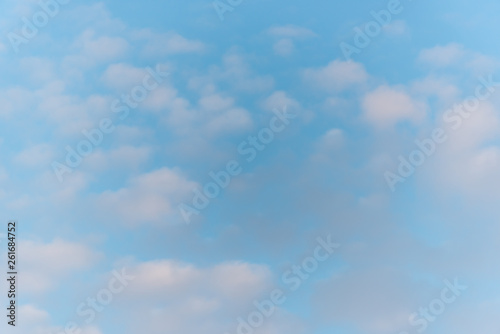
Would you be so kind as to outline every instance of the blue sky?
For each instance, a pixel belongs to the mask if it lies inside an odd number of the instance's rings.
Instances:
[[[222,334],[247,333],[237,325],[256,311],[255,301],[269,300],[272,290],[286,291],[286,301],[273,307],[273,314],[249,330],[254,334],[303,333],[389,334],[394,333],[497,333],[500,328],[494,316],[500,311],[498,255],[498,191],[500,184],[499,46],[493,39],[500,26],[496,15],[500,4],[494,1],[314,1],[219,1],[232,8],[219,16],[212,1],[62,2],[32,36],[26,36],[26,24],[43,11],[39,1],[5,1],[0,6],[0,157],[0,212],[5,228],[2,232],[2,259],[6,257],[6,221],[18,219],[19,269],[18,327],[3,325],[8,333],[34,334],[197,333]],[[123,269],[134,278],[89,320],[76,309],[106,290]],[[204,209],[195,206],[193,199],[213,181],[210,173],[226,173],[231,160],[240,168]],[[310,259],[318,264],[293,292],[283,275],[295,265],[301,266]],[[240,147],[267,134],[273,137],[248,162]],[[340,245],[324,262],[317,259],[319,241],[330,238]],[[72,167],[67,162],[68,149],[77,151],[88,144],[91,150]],[[453,282],[466,286],[450,303],[443,301]],[[371,25],[378,29],[361,47],[356,41]],[[392,13],[385,24],[375,23],[372,13]],[[347,58],[341,47],[346,43],[360,51]],[[179,208],[188,206],[195,211],[187,221]],[[415,141],[429,143],[428,155]],[[403,164],[413,170],[407,175],[401,172]],[[429,318],[422,315],[425,308],[432,309]],[[83,133],[93,133],[94,144]],[[442,304],[446,309],[431,313]],[[76,329],[64,330],[74,322]]]

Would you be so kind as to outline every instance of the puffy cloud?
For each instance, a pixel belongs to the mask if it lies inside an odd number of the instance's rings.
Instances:
[[[46,144],[37,144],[18,153],[14,158],[14,162],[25,167],[29,167],[31,168],[38,167],[42,167],[49,165],[53,161],[54,155],[53,146]]]
[[[88,157],[86,161],[88,168],[94,172],[100,172],[108,170],[112,170],[126,166],[131,170],[136,170],[139,166],[143,166],[145,162],[149,159],[152,153],[152,149],[146,146],[138,147],[128,145],[124,145],[115,149],[107,150],[109,151],[98,150]]]
[[[472,199],[481,198],[486,195],[492,199],[498,198],[496,194],[500,181],[498,174],[498,168],[500,168],[500,148],[493,143],[499,138],[500,122],[495,106],[488,102],[482,102],[480,106],[470,114],[469,118],[464,118],[458,127],[454,130],[450,128],[450,124],[443,121],[439,125],[447,130],[447,141],[440,146],[438,155],[426,165],[425,179],[439,188],[441,194],[443,189],[458,191],[467,198]]]
[[[268,29],[268,33],[273,36],[281,37],[294,38],[309,38],[317,36],[314,32],[309,29],[303,27],[292,25],[285,25],[283,26],[278,26],[272,27]]]
[[[206,267],[201,267],[181,262],[164,259],[133,264],[126,272],[135,277],[127,288],[119,296],[123,301],[119,309],[126,314],[134,314],[145,320],[137,323],[132,316],[124,318],[129,334],[141,329],[153,334],[185,333],[189,334],[201,331],[213,333],[235,332],[238,324],[237,318],[241,317],[246,319],[249,313],[255,310],[254,301],[268,297],[272,287],[273,278],[268,266],[239,262],[225,262]],[[263,326],[254,331],[260,334],[277,334],[289,329],[291,333],[303,333],[300,323],[296,318],[287,314],[278,308],[275,315],[266,319]]]
[[[34,96],[32,92],[24,88],[20,87],[11,87],[13,88],[0,89],[0,102],[2,106],[0,112],[0,116],[5,118],[14,115],[24,114],[27,111],[34,101]]]
[[[500,68],[500,63],[498,59],[472,50],[466,49],[463,45],[456,43],[450,43],[445,45],[438,45],[431,48],[425,49],[420,52],[418,59],[422,63],[435,68],[448,68],[450,67],[464,69],[472,71],[474,75],[483,75],[490,74]]]
[[[439,45],[429,49],[425,49],[420,52],[419,57],[419,61],[439,67],[443,67],[455,64],[462,59],[465,55],[465,50],[463,46],[455,43],[452,43],[447,45],[441,46]]]
[[[307,69],[303,72],[303,76],[306,82],[311,85],[332,93],[340,91],[356,86],[364,84],[368,80],[368,76],[362,64],[351,61],[346,61],[334,60],[326,66],[321,68]]]
[[[51,321],[50,316],[47,311],[43,310],[32,304],[25,304],[19,306],[18,314],[22,315],[22,321],[18,321],[16,325],[17,333],[22,334],[39,334],[56,333],[65,332],[64,326],[60,327],[54,326],[50,324]],[[80,334],[103,334],[96,326],[85,326],[83,327],[78,327]]]
[[[75,48],[80,52],[75,55],[69,56],[65,59],[66,66],[76,66],[77,68],[82,66],[85,68],[94,66],[98,64],[115,61],[124,57],[129,49],[130,45],[124,38],[111,36],[96,36],[96,32],[92,29],[88,29],[81,34],[75,41]]]
[[[40,293],[45,292],[52,288],[69,275],[82,270],[90,268],[102,255],[92,250],[87,246],[83,244],[71,242],[59,239],[56,239],[49,243],[44,243],[36,241],[25,240],[21,240],[19,248],[19,257],[23,259],[20,265],[20,269],[23,273],[24,291],[31,293]]]
[[[270,90],[274,85],[274,79],[269,75],[260,75],[255,73],[251,68],[247,59],[244,55],[233,49],[224,55],[223,60],[223,65],[219,68],[215,68],[211,77],[210,76],[210,81],[217,80],[215,81],[222,80],[231,85],[234,89],[245,92],[252,93],[266,91]]]
[[[126,63],[117,63],[108,66],[101,79],[103,80],[106,85],[114,89],[119,90],[124,92],[128,90],[137,85],[142,85],[143,79],[149,73],[144,69],[138,68]]]
[[[249,111],[235,105],[234,99],[220,94],[216,92],[209,92],[198,99],[198,106],[194,107],[190,106],[189,102],[183,99],[176,99],[172,100],[172,109],[170,113],[167,117],[167,122],[174,130],[180,134],[197,137],[199,136],[211,138],[237,133],[250,129],[253,123]]]
[[[426,286],[421,283],[416,283],[404,273],[393,268],[382,267],[363,270],[351,270],[334,276],[318,285],[313,298],[315,310],[323,320],[330,323],[347,324],[365,333],[397,333],[409,328],[408,318],[414,312],[426,301],[425,297],[429,295]]]
[[[39,323],[47,321],[49,319],[49,315],[46,311],[39,309],[35,306],[30,304],[26,305],[23,305],[19,308],[22,313],[25,321],[29,323]]]
[[[148,56],[159,57],[175,54],[195,53],[199,53],[204,51],[206,47],[201,41],[188,39],[175,32],[161,33],[156,33],[149,29],[144,29],[132,32],[132,38],[136,40],[142,41],[145,43],[142,51],[144,55]]]
[[[151,172],[139,175],[130,179],[127,186],[114,191],[109,190],[95,196],[92,202],[95,207],[97,207],[99,216],[104,217],[119,224],[131,225],[138,225],[146,223],[167,224],[173,213],[177,210],[176,205],[188,197],[191,193],[192,189],[196,187],[196,183],[189,181],[176,170],[165,168],[161,168]]]
[[[295,47],[294,43],[291,39],[285,38],[286,39],[281,39],[274,44],[273,47],[274,52],[278,55],[283,56],[287,56],[291,54],[292,54],[295,49]]]
[[[326,134],[322,136],[322,137],[319,143],[319,148],[322,150],[327,151],[337,149],[343,145],[345,140],[344,136],[344,132],[341,129],[335,128],[328,130]]]
[[[426,106],[423,102],[417,101],[402,89],[386,86],[381,86],[376,89],[366,94],[363,99],[362,104],[365,119],[378,128],[386,128],[391,127],[401,121],[406,120],[416,122],[423,120],[425,116]]]
[[[454,314],[453,321],[448,322],[442,327],[446,330],[459,334],[465,334],[474,331],[480,332],[486,334],[493,334],[500,331],[500,324],[494,320],[500,309],[500,300],[497,298],[485,298],[485,300],[478,302],[468,301],[470,302],[456,305],[458,311]]]
[[[135,278],[133,284],[126,292],[137,298],[153,298],[160,302],[167,295],[178,298],[191,294],[201,294],[205,293],[212,294],[227,301],[231,301],[236,304],[242,301],[246,301],[261,293],[270,287],[271,273],[267,267],[245,263],[233,262],[219,264],[205,269],[188,264],[169,260],[154,261],[137,264],[130,271]],[[243,303],[240,307],[248,306]]]
[[[420,96],[427,98],[438,97],[441,107],[448,107],[452,105],[456,101],[457,101],[461,93],[459,88],[453,81],[448,78],[438,77],[432,75],[416,81],[412,84],[410,89],[415,95]]]
[[[394,36],[403,35],[408,32],[409,28],[404,20],[396,20],[384,26],[383,25],[383,30],[387,33]]]
[[[274,43],[273,48],[275,54],[282,56],[289,56],[294,52],[295,48],[295,40],[303,40],[311,38],[316,37],[316,34],[309,29],[293,25],[286,25],[284,26],[278,26],[272,27],[268,30],[268,34],[279,39]]]
[[[268,97],[264,100],[263,104],[263,108],[269,111],[276,109],[281,109],[285,107],[289,108],[293,110],[300,110],[301,107],[298,101],[293,98],[288,94],[284,91],[275,91]]]
[[[55,78],[55,67],[53,61],[46,59],[38,57],[26,57],[21,59],[20,64],[22,69],[30,78],[34,83],[47,82]]]

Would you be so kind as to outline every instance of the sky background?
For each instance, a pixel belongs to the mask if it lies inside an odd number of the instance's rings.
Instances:
[[[424,329],[426,333],[498,333],[500,305],[499,223],[500,176],[500,94],[493,91],[455,131],[442,118],[449,109],[474,94],[483,77],[500,81],[500,44],[496,42],[500,5],[497,1],[401,0],[401,9],[362,50],[346,60],[340,43],[354,44],[355,28],[365,29],[373,11],[387,10],[388,1],[305,1],[245,0],[220,18],[210,1],[70,1],[15,52],[8,34],[22,34],[23,18],[30,20],[41,8],[38,1],[3,0],[0,7],[0,184],[1,256],[6,262],[7,220],[18,219],[18,325],[15,329],[1,321],[2,332],[25,334],[58,334],[71,321],[85,334],[184,333],[237,334],[238,317],[246,318],[255,308],[253,301],[267,299],[273,289],[289,290],[281,275],[313,254],[319,238],[330,237],[341,246],[313,272],[261,326],[253,331],[257,334],[365,334],[418,333],[408,317],[437,299],[448,281],[457,280],[468,288]],[[179,213],[178,204],[191,204],[193,192],[211,181],[208,173],[223,170],[231,159],[240,162],[243,171],[187,225]],[[429,138],[435,128],[444,128],[448,138],[414,173],[392,191],[383,175],[398,170],[399,156],[408,157],[417,147],[414,141]],[[85,138],[81,131],[97,128],[108,117],[116,128],[59,183],[52,162],[65,163],[67,145],[74,148]],[[113,271],[124,269],[136,278],[88,323],[75,309],[107,286]],[[286,110],[297,116],[249,163],[238,151],[238,145],[268,126],[277,111]],[[111,109],[113,102],[142,83],[148,68],[170,72],[163,82],[123,119]],[[8,303],[1,291],[3,310]]]

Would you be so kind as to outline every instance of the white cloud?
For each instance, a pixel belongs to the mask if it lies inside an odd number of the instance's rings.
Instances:
[[[221,69],[217,68],[214,72],[214,76],[210,78],[210,81],[217,80],[221,80],[232,85],[234,89],[252,93],[266,91],[270,89],[274,86],[274,79],[269,75],[258,75],[252,71],[245,56],[234,50],[232,50],[223,56],[223,65]]]
[[[209,136],[217,136],[230,133],[240,132],[244,130],[249,130],[252,125],[252,121],[249,113],[245,109],[236,107],[229,109],[223,113],[209,120],[204,126]]]
[[[87,29],[78,37],[74,43],[74,46],[78,52],[77,54],[68,56],[63,61],[65,66],[75,68],[81,67],[86,68],[92,67],[98,64],[111,62],[123,58],[129,50],[130,46],[128,42],[123,37],[105,36],[97,36],[96,32],[91,29]]]
[[[92,176],[79,170],[74,170],[72,173],[65,176],[64,182],[60,183],[52,169],[48,169],[45,173],[40,176],[40,185],[43,185],[48,194],[49,202],[56,202],[63,207],[72,206],[76,204],[80,194],[85,190],[86,190],[90,182]]]
[[[20,311],[23,315],[23,320],[29,323],[37,323],[46,322],[49,318],[49,314],[45,311],[37,308],[33,305],[27,304],[29,305],[24,305],[20,306]]]
[[[20,269],[23,273],[24,290],[28,293],[33,292],[38,293],[45,292],[52,288],[69,275],[78,271],[91,267],[100,257],[100,255],[83,244],[70,242],[59,239],[56,239],[50,243],[42,243],[37,241],[21,240],[19,250],[19,257],[23,259],[20,263]]]
[[[329,322],[339,324],[348,324],[365,333],[397,333],[409,328],[408,318],[420,305],[419,299],[423,300],[422,283],[414,283],[410,278],[398,270],[386,267],[378,267],[364,270],[351,270],[332,277],[322,282],[317,286],[313,301],[315,310],[320,317]]]
[[[450,321],[445,324],[443,329],[447,332],[451,332],[459,334],[467,334],[473,332],[485,334],[497,334],[500,330],[500,324],[496,320],[496,316],[500,311],[500,301],[498,298],[490,297],[486,297],[485,300],[480,302],[470,301],[456,305],[457,313],[454,314],[453,321]]]
[[[116,63],[118,64],[113,64],[108,67],[102,76],[101,80],[109,87],[117,90],[125,92],[129,90],[133,87],[137,85],[142,85],[143,78],[147,75],[147,71],[144,69],[138,68],[126,63]]]
[[[337,128],[332,128],[334,129],[331,129],[324,135],[322,137],[319,144],[321,150],[328,151],[337,149],[341,147],[344,143],[344,134],[342,130]]]
[[[177,104],[182,103],[183,100],[178,97],[178,91],[174,88],[170,86],[161,86],[150,92],[147,98],[141,103],[141,107],[147,110],[156,111],[154,112],[162,111],[166,111],[165,109],[171,108],[175,108]]]
[[[65,332],[64,326],[54,326],[49,323],[51,322],[50,315],[45,310],[41,309],[34,305],[31,304],[19,305],[18,314],[22,316],[22,320],[18,319],[16,326],[16,333],[21,334],[37,334],[58,333]],[[84,326],[83,328],[79,326],[80,334],[103,334],[96,326]]]
[[[35,83],[47,82],[55,78],[55,73],[54,64],[51,60],[38,57],[25,57],[20,60],[20,65],[24,73]]]
[[[106,62],[114,60],[123,56],[126,52],[129,47],[128,42],[124,39],[120,37],[110,37],[108,36],[94,37],[94,32],[90,31],[86,31],[82,36],[82,40],[76,43],[82,43],[83,51],[85,56],[94,60],[98,62]]]
[[[270,284],[271,274],[267,267],[236,262],[223,263],[206,269],[198,268],[192,265],[168,260],[147,262],[139,264],[130,270],[131,274],[136,277],[127,293],[136,296],[133,298],[151,298],[162,300],[164,295],[170,295],[174,298],[181,298],[186,295],[207,292],[227,301],[233,299],[236,304],[242,300],[247,300],[264,291]]]
[[[191,107],[188,101],[183,99],[174,99],[171,107],[171,111],[167,118],[168,124],[179,134],[199,137],[199,136],[212,138],[242,132],[250,129],[253,123],[249,112],[241,107],[236,106],[233,99],[212,91],[200,97],[197,107]]]
[[[294,43],[291,39],[287,38],[286,38],[278,40],[273,46],[274,53],[281,56],[288,56],[292,54],[295,49],[295,47]]]
[[[368,80],[368,76],[362,64],[351,61],[346,61],[334,60],[325,67],[312,69],[304,69],[303,76],[306,82],[311,85],[333,93],[344,90],[351,87],[364,84]]]
[[[158,57],[175,54],[195,53],[199,53],[204,51],[206,47],[203,42],[196,40],[191,40],[186,38],[175,32],[161,33],[156,33],[149,29],[142,29],[144,30],[139,30],[132,33],[132,37],[133,39],[146,42],[142,51],[144,55]]]
[[[409,29],[404,20],[394,20],[394,21],[388,24],[383,26],[383,30],[387,33],[394,36],[402,35],[408,32],[408,28]]]
[[[135,277],[120,296],[124,300],[119,307],[122,313],[136,316],[124,317],[128,333],[143,331],[153,334],[166,334],[181,333],[192,334],[200,332],[215,333],[236,332],[237,317],[246,318],[255,308],[253,301],[266,298],[273,289],[273,276],[267,266],[241,262],[225,262],[205,267],[200,267],[187,263],[163,259],[133,264],[126,272]],[[278,307],[276,314],[266,320],[264,326],[255,330],[255,334],[278,334],[284,331],[288,333],[304,333],[301,324],[296,318],[285,313]],[[134,321],[138,317],[144,320],[140,322]]]
[[[111,100],[109,97],[96,94],[87,96],[84,99],[78,96],[64,93],[66,88],[64,83],[60,81],[55,81],[34,92],[34,96],[37,102],[37,112],[43,117],[46,122],[49,122],[48,126],[56,125],[55,133],[65,136],[74,137],[71,139],[83,139],[82,130],[89,130],[95,127],[103,117],[109,117],[111,111],[110,108]]]
[[[303,40],[311,38],[316,37],[316,34],[310,30],[306,28],[301,27],[292,25],[287,25],[283,26],[278,26],[268,29],[268,34],[278,39],[275,41],[273,47],[274,53],[280,56],[288,56],[292,54],[295,50],[295,41],[299,40]]]
[[[137,225],[148,223],[167,224],[173,213],[177,212],[177,204],[189,197],[193,188],[197,186],[195,182],[189,181],[176,170],[172,170],[167,168],[162,168],[154,171],[137,176],[130,179],[127,186],[114,191],[106,191],[96,196],[93,201],[95,207],[97,207],[99,215],[119,224],[132,225]]]
[[[49,165],[53,160],[54,156],[54,152],[52,146],[45,144],[37,144],[18,153],[14,158],[14,162],[23,166],[32,168],[35,167],[43,167]]]
[[[419,57],[419,61],[438,67],[443,67],[455,64],[461,60],[465,55],[465,50],[463,46],[455,43],[452,43],[447,45],[441,46],[439,45],[429,49],[425,49],[420,52]]]
[[[432,76],[428,76],[424,78],[416,81],[411,85],[411,91],[416,95],[424,96],[426,98],[436,97],[439,99],[440,105],[446,108],[452,105],[459,97],[461,92],[459,88],[450,79],[441,77]]]
[[[299,102],[294,99],[290,96],[284,91],[275,91],[268,97],[264,101],[262,105],[265,110],[271,111],[275,109],[279,109],[280,110],[286,107],[292,110],[300,110],[301,108]]]
[[[268,33],[273,36],[279,37],[294,38],[311,38],[317,36],[314,32],[309,29],[303,27],[292,25],[285,25],[283,26],[278,26],[269,28]]]
[[[469,199],[483,198],[485,196],[493,201],[497,199],[497,190],[500,185],[500,179],[497,174],[500,167],[500,148],[494,143],[499,139],[500,127],[500,121],[495,107],[489,103],[483,102],[478,109],[473,111],[469,117],[463,120],[461,125],[455,130],[450,129],[448,124],[443,122],[439,125],[447,130],[448,140],[440,147],[440,152],[427,166],[425,180],[442,190],[458,192]]]
[[[456,43],[451,43],[446,45],[440,45],[427,49],[422,50],[419,55],[418,59],[421,63],[426,64],[434,68],[444,68],[451,67],[463,70],[471,71],[474,76],[491,74],[500,68],[500,62],[494,57],[488,56],[472,50],[466,49],[463,45]]]
[[[43,334],[49,332],[51,329],[49,325],[50,317],[47,311],[41,309],[34,305],[31,304],[19,305],[18,314],[22,315],[23,319],[22,321],[18,321],[16,325],[17,329],[20,334]]]
[[[415,100],[407,93],[402,89],[386,86],[381,86],[373,91],[366,94],[363,99],[362,104],[364,114],[364,118],[378,128],[386,128],[391,127],[401,121],[407,120],[414,122],[418,122],[424,119],[426,107],[424,103]]]
[[[4,90],[0,90],[0,104],[2,107],[0,110],[0,116],[7,117],[14,115],[24,114],[29,108],[34,101],[34,97],[32,93],[28,90],[24,88],[20,87],[12,87]]]
[[[125,170],[125,169],[134,170],[143,165],[150,157],[152,153],[152,148],[146,146],[138,147],[128,145],[124,145],[114,149],[106,151],[100,150],[95,152],[87,158],[85,167],[87,167],[94,172],[100,172],[108,170],[118,169]]]

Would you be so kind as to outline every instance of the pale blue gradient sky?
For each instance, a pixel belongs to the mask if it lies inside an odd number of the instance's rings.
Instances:
[[[54,333],[71,320],[83,326],[83,334],[148,333],[236,333],[237,317],[249,315],[254,300],[264,298],[275,287],[287,288],[280,275],[313,252],[317,238],[331,235],[342,246],[293,294],[256,334],[344,333],[348,334],[417,333],[407,318],[439,296],[444,280],[457,278],[469,288],[426,329],[426,333],[497,333],[500,328],[494,316],[500,312],[498,222],[500,147],[500,96],[495,92],[455,131],[447,129],[450,138],[392,193],[383,174],[397,169],[399,155],[407,157],[416,147],[414,140],[428,138],[433,129],[446,126],[441,117],[447,110],[472,95],[482,76],[500,81],[500,51],[494,37],[500,26],[497,16],[500,4],[494,1],[401,1],[403,10],[348,63],[339,48],[340,42],[353,43],[355,27],[363,29],[372,18],[370,12],[386,9],[388,1],[244,1],[220,20],[210,1],[142,1],[69,2],[27,43],[14,52],[7,34],[21,30],[23,17],[31,18],[40,8],[36,1],[8,1],[0,4],[0,157],[0,220],[18,219],[20,226],[20,327],[7,333]],[[209,172],[222,170],[231,159],[239,161],[244,171],[188,225],[180,218],[177,205],[192,201],[192,189],[210,182]],[[74,147],[85,138],[80,131],[98,127],[102,118],[110,118],[116,127],[60,184],[51,168],[54,161],[64,162],[67,145]],[[75,312],[78,305],[107,285],[111,272],[125,266],[138,278],[89,324]],[[285,108],[298,115],[250,164],[238,152],[238,144],[270,125],[272,110]],[[158,67],[171,74],[122,120],[112,109],[112,101],[141,84],[148,68]]]

